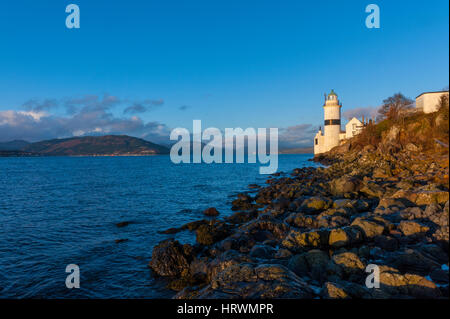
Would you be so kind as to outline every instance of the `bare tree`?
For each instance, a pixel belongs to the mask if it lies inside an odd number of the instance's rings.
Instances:
[[[378,111],[379,115],[377,116],[377,120],[382,120],[386,118],[396,121],[404,114],[406,110],[412,108],[413,104],[413,100],[405,97],[402,93],[397,93],[392,96],[384,100],[383,99],[383,104]]]

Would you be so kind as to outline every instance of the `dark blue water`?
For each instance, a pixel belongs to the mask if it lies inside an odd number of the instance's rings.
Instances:
[[[157,231],[181,225],[187,222],[203,218],[202,211],[211,206],[217,207],[223,217],[230,214],[231,203],[236,193],[247,190],[250,183],[264,184],[267,176],[258,174],[259,164],[172,164],[168,156],[147,157],[53,157],[31,158],[0,158],[0,297],[47,298],[142,298],[169,297],[174,294],[165,288],[165,282],[152,276],[147,266],[154,244],[173,235],[158,234]],[[279,160],[279,171],[290,172],[293,168],[315,165],[307,161],[312,155],[280,155]],[[66,274],[65,269],[68,264],[76,264],[80,267],[81,279],[80,289],[67,289],[65,285]],[[191,242],[194,238],[192,233],[182,232],[175,237],[183,242]],[[124,221],[132,221],[128,226],[120,228],[115,224]],[[117,244],[116,239],[129,239]]]

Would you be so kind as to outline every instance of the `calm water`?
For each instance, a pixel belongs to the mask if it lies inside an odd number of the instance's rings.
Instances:
[[[248,183],[264,184],[266,176],[258,174],[258,164],[172,164],[168,156],[149,157],[61,157],[39,158],[0,158],[0,297],[46,298],[144,298],[169,297],[174,294],[164,288],[165,282],[152,276],[147,266],[154,245],[172,235],[158,235],[157,231],[177,226],[203,217],[202,210],[212,206],[216,207],[223,216],[230,214],[231,201],[236,193],[247,190]],[[312,155],[280,155],[279,160],[279,171],[290,172],[293,168],[315,165],[307,161]],[[65,285],[65,266],[72,263],[79,265],[81,274],[81,289],[67,289]],[[182,232],[175,237],[183,242],[193,242],[193,233]],[[118,228],[115,224],[124,221],[132,221],[127,227]],[[115,243],[116,239],[129,239],[125,242]]]

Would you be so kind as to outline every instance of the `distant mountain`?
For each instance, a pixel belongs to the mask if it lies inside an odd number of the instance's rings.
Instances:
[[[28,142],[23,140],[12,140],[14,141],[4,142],[0,142],[0,151],[17,151],[22,149],[31,143]]]
[[[21,150],[28,152],[35,153],[46,156],[67,156],[96,155],[100,156],[105,155],[145,155],[168,154],[170,150],[163,146],[156,144],[137,138],[124,135],[109,135],[105,136],[95,136],[77,137],[61,139],[55,139],[38,142],[27,145]]]

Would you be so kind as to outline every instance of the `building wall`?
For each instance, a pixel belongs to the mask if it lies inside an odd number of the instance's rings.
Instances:
[[[447,95],[450,93],[446,92],[431,92],[427,93],[424,93],[416,98],[416,108],[421,109],[425,113],[430,113],[438,111],[437,107],[439,103],[441,96],[445,94]]]
[[[353,117],[346,125],[345,128],[346,134],[345,138],[347,139],[351,138],[356,135],[361,131],[363,127],[363,123],[359,120],[357,118]]]
[[[324,149],[324,137],[321,130],[319,130],[314,139],[314,154],[317,154],[325,152]]]

